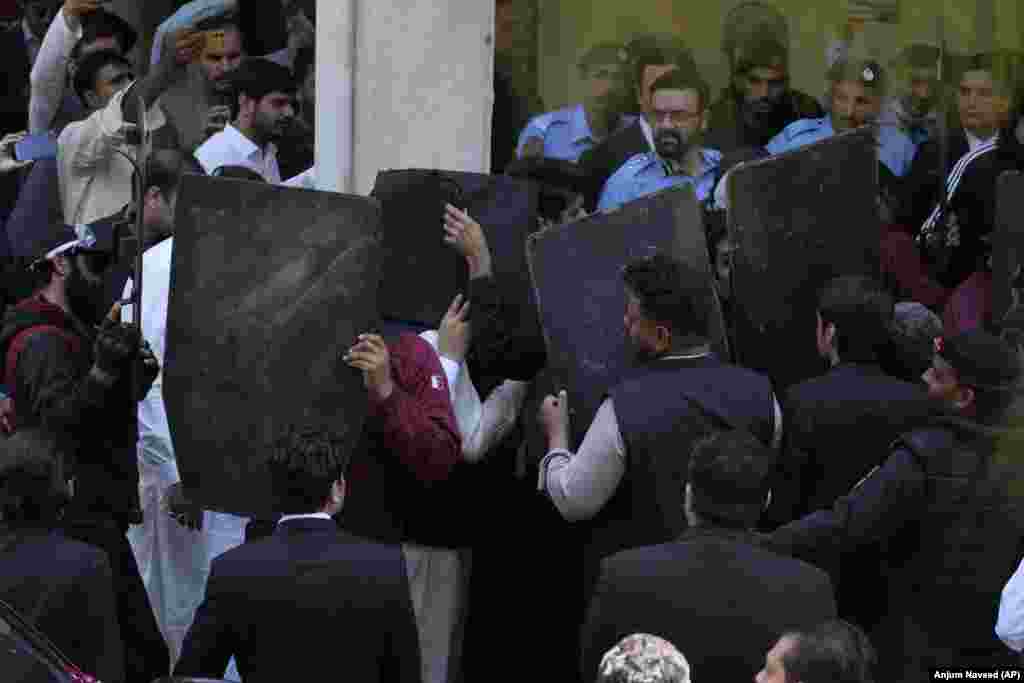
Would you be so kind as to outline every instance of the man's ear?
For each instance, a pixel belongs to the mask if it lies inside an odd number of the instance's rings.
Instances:
[[[333,503],[340,504],[344,501],[347,491],[346,482],[343,476],[340,476],[333,484],[331,494]]]
[[[832,348],[835,348],[835,342],[837,334],[837,329],[834,323],[829,322],[824,325],[824,339],[827,345]]]

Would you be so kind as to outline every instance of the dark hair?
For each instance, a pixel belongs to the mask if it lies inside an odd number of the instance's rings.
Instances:
[[[668,325],[675,336],[683,338],[691,337],[696,342],[707,341],[711,306],[711,292],[710,283],[691,267],[657,251],[652,256],[636,259],[627,264],[623,271],[624,284],[630,293],[637,297],[643,315],[650,320]]]
[[[818,312],[824,324],[833,323],[836,328],[836,348],[843,361],[876,361],[879,353],[888,343],[895,310],[894,300],[881,284],[869,278],[858,276],[844,276],[833,279],[827,283],[820,293],[818,303]]]
[[[809,632],[799,632],[786,634],[793,639],[794,645],[781,658],[787,682],[814,683],[873,683],[872,670],[876,662],[875,652],[868,638],[860,628],[844,620],[833,620],[824,623]]]
[[[347,466],[347,453],[337,437],[322,429],[289,427],[275,442],[268,463],[272,481],[272,489],[283,514],[307,514],[319,510],[328,498],[332,484],[341,478]]]
[[[246,58],[231,75],[232,91],[232,119],[237,118],[240,107],[240,96],[244,95],[257,101],[274,92],[278,92],[293,95],[297,92],[297,83],[289,69],[266,59],[258,58]]]
[[[699,96],[702,110],[709,106],[710,88],[695,70],[689,70],[680,68],[663,75],[654,81],[650,90],[652,97],[657,90],[695,90]]]
[[[96,90],[96,80],[100,71],[108,65],[114,64],[131,68],[131,63],[120,53],[114,50],[107,49],[90,53],[81,58],[77,63],[73,84],[76,93],[82,102],[86,102],[85,93]]]
[[[62,461],[54,438],[49,434],[35,429],[20,429],[9,437],[0,441],[0,517],[6,526],[15,527],[52,525],[57,520],[61,510],[69,500]]]
[[[126,56],[135,46],[138,39],[138,33],[128,22],[118,15],[101,9],[85,16],[82,20],[82,36],[75,44],[70,55],[71,59],[77,61],[80,57],[85,46],[104,38],[114,38],[118,43],[121,53]]]
[[[676,65],[682,70],[697,71],[696,64],[691,51],[682,41],[669,37],[653,35],[645,35],[631,41],[627,47],[633,63],[634,86],[639,90],[642,83],[645,70],[650,66],[663,65]]]
[[[749,432],[742,430],[718,431],[698,442],[693,448],[688,468],[688,480],[692,488],[692,508],[705,522],[728,528],[748,529],[754,526],[761,515],[768,491],[768,476],[775,463],[775,453]]]
[[[315,69],[315,52],[314,48],[308,47],[304,47],[297,52],[293,66],[294,79],[297,86],[304,83],[310,71]]]

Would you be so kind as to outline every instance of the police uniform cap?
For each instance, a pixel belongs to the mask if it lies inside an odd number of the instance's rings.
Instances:
[[[827,78],[830,82],[849,81],[856,81],[861,83],[865,86],[880,91],[885,91],[885,74],[882,68],[875,60],[839,60],[828,71]]]
[[[785,45],[772,36],[758,38],[738,47],[736,54],[736,73],[744,73],[754,68],[775,68],[786,69],[788,61],[788,51]]]
[[[983,330],[972,330],[941,341],[936,353],[955,370],[961,383],[981,389],[998,390],[1008,390],[1013,388],[1019,380],[1021,372],[1020,360],[1016,351],[1002,340]]]
[[[933,68],[938,65],[940,54],[939,48],[935,46],[921,43],[916,43],[905,47],[893,61],[891,65],[899,65],[916,69]]]
[[[589,70],[598,66],[609,65],[615,65],[626,66],[629,62],[629,53],[623,44],[615,42],[603,42],[595,45],[585,52],[578,64],[579,68],[583,70]]]

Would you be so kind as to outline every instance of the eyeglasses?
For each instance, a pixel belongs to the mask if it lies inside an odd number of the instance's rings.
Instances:
[[[661,123],[667,120],[672,126],[681,126],[695,122],[700,119],[702,112],[698,111],[696,112],[685,110],[654,110],[653,116],[656,123]]]

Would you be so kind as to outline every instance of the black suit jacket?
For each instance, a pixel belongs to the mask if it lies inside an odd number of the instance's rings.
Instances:
[[[20,131],[27,129],[31,64],[23,33],[22,25],[20,21],[11,28],[0,30],[0,57],[5,65],[0,75],[0,135]]]
[[[117,617],[111,567],[105,553],[95,547],[70,540],[58,532],[38,531],[10,531],[0,528],[0,596],[46,636],[81,669],[107,683],[124,682],[123,649]]]
[[[303,518],[280,523],[272,536],[234,549],[213,560],[205,597],[185,641],[175,675],[221,678],[233,654],[245,683],[292,681],[310,672],[335,672],[326,677],[370,683],[377,681],[421,681],[419,644],[404,561],[399,548],[371,543],[339,531],[333,520]]]
[[[765,526],[784,524],[817,509],[828,508],[888,455],[891,444],[900,435],[927,420],[934,410],[923,384],[914,384],[886,375],[877,364],[844,363],[836,366],[823,375],[805,381],[790,388],[784,400],[785,425],[784,448],[772,488],[772,502],[765,516]]]
[[[638,632],[657,635],[673,643],[686,657],[699,680],[750,681],[760,669],[766,653],[784,632],[812,627],[836,615],[831,582],[825,573],[805,563],[750,544],[742,535],[693,528],[677,542],[623,552],[605,560],[583,633],[582,681],[594,681],[602,655],[624,637]]]

